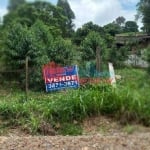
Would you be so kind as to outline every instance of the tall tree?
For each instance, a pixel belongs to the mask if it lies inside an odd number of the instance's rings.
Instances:
[[[25,0],[9,0],[8,10],[11,11],[13,11],[17,9],[17,7],[25,3]]]
[[[58,7],[62,8],[63,12],[63,14],[67,19],[66,24],[66,28],[67,32],[66,30],[66,36],[71,36],[73,32],[73,26],[74,28],[73,19],[75,19],[75,15],[70,6],[67,0],[58,0],[57,5]]]
[[[113,22],[114,23],[110,23],[104,26],[104,28],[105,32],[110,34],[111,36],[115,36],[115,34],[119,34],[122,33],[122,27],[119,25]]]
[[[148,32],[146,33],[150,34],[150,0],[140,0],[140,1],[137,5],[139,14],[142,18],[142,21],[144,25],[144,28],[143,28],[145,32]]]
[[[99,34],[103,36],[105,33],[103,28],[96,24],[92,24],[94,23],[90,21],[90,22],[85,23],[81,28],[78,28],[74,35],[73,40],[77,45],[80,45],[81,43],[88,34],[92,31],[98,32]]]
[[[122,26],[125,22],[125,18],[122,16],[118,16],[120,17],[116,18],[116,21],[115,21],[118,25]]]
[[[137,4],[138,10],[138,16],[141,16],[142,17],[142,21],[144,26],[142,29],[147,33],[150,35],[150,0],[139,0],[141,1]],[[147,60],[149,64],[148,71],[150,74],[150,51],[149,53],[150,47],[148,47],[147,50],[148,51],[147,54]]]
[[[38,59],[35,58],[39,57],[40,59],[41,55],[46,55],[46,52],[47,48],[44,48],[47,46],[46,43],[49,40],[43,40],[47,37],[44,36],[44,31],[46,36],[49,34],[43,30],[46,30],[47,32],[47,29],[45,29],[44,25],[40,23],[41,24],[38,23],[39,26],[40,24],[40,29],[39,28],[37,25],[37,23],[30,29],[27,27],[25,27],[18,23],[19,24],[12,24],[8,30],[5,43],[6,48],[5,51],[6,59],[9,66],[10,67],[13,69],[21,69],[24,67],[25,61],[25,57],[28,56],[29,58],[29,66],[31,67],[35,64],[36,64]],[[36,26],[36,31],[35,29]],[[38,36],[37,34],[38,32]]]
[[[16,22],[26,26],[31,27],[37,20],[41,20],[44,24],[48,25],[50,29],[49,30],[54,34],[52,35],[57,35],[64,34],[64,25],[67,19],[61,14],[62,10],[59,8],[55,6],[48,2],[44,2],[36,1],[38,2],[28,3],[24,4],[26,5],[21,5],[17,10],[9,13],[4,16],[4,26],[6,26],[10,24],[12,24],[12,22]]]
[[[125,24],[124,31],[127,32],[138,32],[138,26],[136,22],[134,21],[127,21]]]
[[[96,65],[97,71],[101,71],[100,70],[102,62],[103,61],[105,60],[106,48],[105,41],[100,35],[98,32],[91,31],[86,37],[83,41],[82,44],[82,59],[86,61],[89,61],[96,60],[96,64],[98,65]]]

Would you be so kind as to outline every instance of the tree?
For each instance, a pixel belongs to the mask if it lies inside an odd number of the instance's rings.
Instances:
[[[9,0],[8,10],[11,11],[15,11],[20,5],[25,4],[25,0]]]
[[[4,16],[4,26],[8,26],[8,25],[13,23],[16,22],[26,26],[31,27],[37,20],[41,20],[42,22],[50,27],[49,29],[53,35],[57,35],[55,36],[62,34],[63,36],[64,32],[63,32],[65,27],[63,25],[65,24],[66,20],[66,19],[62,14],[62,10],[59,8],[55,6],[48,2],[44,2],[36,1],[38,2],[30,3],[26,3],[25,5],[21,5],[18,9]]]
[[[78,28],[74,35],[73,39],[74,43],[76,43],[78,45],[82,44],[81,43],[89,33],[93,31],[96,32],[97,32],[103,36],[105,35],[104,29],[98,25],[96,24],[92,24],[94,23],[90,21],[90,22],[85,23],[81,28]]]
[[[144,31],[148,33],[149,35],[150,33],[150,0],[139,0],[141,1],[137,4],[138,10],[139,15],[142,17],[142,21],[144,26]]]
[[[23,69],[25,65],[25,58],[28,57],[29,59],[29,68],[33,68],[34,69],[29,76],[30,76],[30,87],[39,87],[43,85],[42,72],[41,70],[43,65],[48,63],[50,61],[54,61],[57,63],[65,65],[69,65],[71,62],[73,58],[73,48],[72,44],[70,40],[65,40],[60,37],[54,37],[49,31],[49,26],[44,24],[42,21],[38,20],[30,27],[26,26],[19,23],[12,24],[8,29],[5,40],[5,49],[4,53],[5,55],[7,66],[11,69]],[[23,73],[23,77],[22,75],[18,76],[18,79],[22,84],[25,78]]]
[[[105,58],[105,53],[106,49],[105,42],[103,38],[101,38],[100,34],[97,32],[91,31],[86,37],[83,41],[82,44],[82,59],[86,61],[89,61],[96,60],[96,62],[100,63],[98,64],[97,65],[97,69],[98,67],[97,71],[100,71],[100,68],[103,60],[104,62]]]
[[[140,0],[140,1],[137,6],[138,8],[138,16],[139,14],[142,18],[142,21],[144,26],[143,29],[146,33],[150,34],[150,0]],[[147,50],[147,60],[149,64],[148,71],[150,74],[150,51],[149,53],[150,47],[148,47]]]
[[[5,41],[5,52],[4,50],[6,64],[9,69],[23,69],[25,65],[25,58],[28,57],[29,59],[29,68],[34,68],[34,71],[29,75],[30,77],[30,86],[34,86],[36,84],[40,86],[42,82],[42,78],[41,69],[42,65],[48,62],[49,60],[47,53],[47,49],[50,48],[52,42],[52,37],[48,31],[49,27],[43,24],[41,21],[37,21],[31,28],[22,25],[18,23],[19,24],[12,24],[8,30],[7,35]],[[24,74],[20,74],[17,79],[22,83],[24,83],[24,78],[25,80]]]
[[[108,56],[108,60],[114,64],[116,68],[117,67],[122,67],[120,66],[124,65],[124,61],[128,58],[128,52],[130,47],[128,46],[130,45],[126,45],[122,47],[119,48],[118,49],[114,43],[110,49],[109,48]]]
[[[0,40],[0,46],[3,45],[3,50],[0,54],[5,56],[5,62],[6,68],[16,70],[20,69],[24,69],[25,63],[25,58],[28,57],[29,59],[29,68],[35,69],[30,73],[29,83],[30,87],[36,87],[40,86],[43,82],[41,71],[43,65],[51,61],[55,61],[57,63],[65,65],[70,65],[73,59],[74,53],[74,47],[72,44],[71,40],[67,39],[67,40],[62,38],[62,35],[64,35],[66,30],[66,26],[65,26],[67,19],[63,14],[63,9],[59,7],[55,6],[48,2],[37,1],[35,2],[27,2],[22,5],[21,4],[16,7],[16,9],[13,9],[6,14],[2,26],[0,24],[0,31],[1,35]],[[23,84],[25,78],[23,73],[22,75],[19,75],[17,79]]]
[[[138,32],[138,26],[136,22],[134,21],[127,21],[125,24],[124,31],[127,32]]]
[[[120,26],[124,25],[125,21],[125,18],[122,16],[118,16],[120,17],[116,18],[116,22],[115,20],[116,24],[118,24]]]
[[[51,60],[59,64],[64,65],[70,65],[73,61],[74,52],[74,48],[72,44],[71,40],[67,39],[68,40],[65,40],[61,37],[56,38],[53,42],[53,48],[51,49],[47,49],[49,50],[48,55]]]
[[[104,28],[105,32],[110,34],[111,36],[115,36],[115,34],[119,34],[123,32],[122,29],[122,27],[119,27],[121,26],[115,23],[110,23],[104,26]]]
[[[74,24],[73,23],[73,19],[75,19],[75,15],[70,6],[67,0],[58,0],[57,5],[58,7],[62,8],[63,12],[61,13],[67,18],[66,22],[65,26],[66,24],[66,28],[67,30],[65,36],[68,37],[72,36]]]

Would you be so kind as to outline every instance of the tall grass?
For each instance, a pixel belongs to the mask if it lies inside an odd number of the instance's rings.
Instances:
[[[11,126],[20,126],[24,129],[33,134],[40,133],[45,134],[46,132],[49,133],[50,128],[57,130],[61,129],[65,130],[62,125],[68,128],[67,123],[72,124],[75,122],[79,123],[85,118],[90,116],[101,115],[99,114],[110,116],[115,118],[119,120],[123,123],[127,123],[134,122],[142,123],[147,126],[150,126],[150,98],[148,81],[145,82],[143,78],[144,76],[142,72],[139,76],[134,75],[139,71],[132,70],[132,74],[126,74],[121,71],[123,79],[118,83],[116,88],[112,88],[109,84],[89,85],[84,88],[82,88],[75,90],[68,90],[64,92],[50,94],[36,93],[30,93],[30,98],[27,102],[22,94],[13,97],[11,101],[3,98],[0,102],[0,116],[4,119],[9,121]],[[73,125],[69,127],[71,127],[67,133],[72,134],[72,130],[76,130]],[[134,80],[129,80],[130,76],[135,76]],[[136,78],[140,81],[136,83]],[[48,129],[43,130],[43,126]],[[139,80],[140,78],[144,81]]]

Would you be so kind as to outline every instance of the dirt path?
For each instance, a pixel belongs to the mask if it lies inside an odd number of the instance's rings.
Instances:
[[[150,133],[138,134],[140,133],[132,135],[118,134],[109,136],[107,135],[101,135],[79,136],[36,136],[20,137],[16,136],[12,137],[0,137],[0,150],[150,150]]]

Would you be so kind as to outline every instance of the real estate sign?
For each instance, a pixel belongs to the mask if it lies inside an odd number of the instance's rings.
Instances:
[[[50,67],[52,66],[45,65],[43,68],[43,75],[45,82],[46,90],[47,92],[59,90],[69,88],[78,88],[79,86],[79,84],[78,69],[77,65],[73,66],[59,67],[60,66],[54,67]]]

